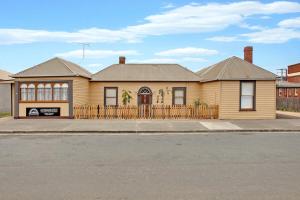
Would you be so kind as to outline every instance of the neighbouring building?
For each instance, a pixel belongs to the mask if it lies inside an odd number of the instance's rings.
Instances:
[[[13,84],[13,79],[9,76],[13,74],[3,70],[0,70],[0,113],[12,113],[12,104],[13,104],[12,100]]]
[[[287,81],[289,82],[293,82],[300,83],[300,63],[296,63],[298,64],[289,65],[288,67],[287,74]]]
[[[289,65],[287,71],[286,78],[282,78],[282,77],[278,80],[277,81],[277,97],[284,98],[295,97],[300,99],[300,63],[292,65]]]
[[[276,103],[276,92],[275,75],[272,73],[252,64],[252,47],[245,47],[244,60],[237,57],[231,57],[212,66],[195,73],[177,64],[127,64],[125,57],[119,57],[119,64],[112,65],[94,74],[90,73],[78,65],[60,58],[54,58],[45,62],[13,75],[15,85],[14,102],[15,100],[14,113],[15,118],[36,117],[52,117],[73,118],[73,106],[84,105],[117,106],[123,105],[123,94],[128,93],[132,98],[126,104],[131,105],[192,105],[199,100],[207,105],[219,105],[219,119],[272,119],[276,117],[275,111]]]

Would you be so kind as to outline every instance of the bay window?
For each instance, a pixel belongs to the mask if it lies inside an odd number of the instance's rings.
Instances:
[[[68,91],[69,87],[68,83],[22,83],[20,86],[20,101],[35,101],[40,102],[59,101],[67,101],[68,99]]]
[[[256,82],[254,81],[241,81],[240,84],[240,110],[246,110],[253,111],[255,110],[256,98]]]

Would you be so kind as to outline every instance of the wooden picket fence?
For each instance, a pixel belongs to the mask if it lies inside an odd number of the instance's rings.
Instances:
[[[218,105],[201,105],[197,106],[191,105],[151,105],[129,106],[111,106],[89,105],[75,105],[73,112],[75,119],[218,119]]]
[[[276,102],[277,111],[278,110],[289,111],[296,112],[300,112],[300,98],[298,97],[277,97]]]

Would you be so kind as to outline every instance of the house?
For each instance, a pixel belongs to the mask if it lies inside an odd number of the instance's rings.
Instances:
[[[300,63],[296,63],[298,64],[289,65],[287,70],[286,77],[287,78],[282,77],[278,80],[277,81],[277,91],[276,93],[278,98],[286,98],[293,97],[300,98]]]
[[[244,52],[244,60],[234,56],[224,60],[207,68],[200,70],[197,74],[199,75],[201,84],[201,92],[200,99],[209,104],[215,104],[219,105],[219,119],[271,119],[276,117],[275,111],[276,107],[276,86],[275,82],[276,76],[272,73],[264,69],[252,64],[252,47],[245,47]]]
[[[287,76],[287,81],[289,82],[293,82],[300,83],[300,63],[296,63],[298,64],[289,65],[288,67]]]
[[[199,102],[203,105],[219,105],[219,119],[274,119],[276,99],[275,75],[257,66],[252,63],[252,47],[245,47],[245,61],[235,56],[195,73],[178,64],[127,64],[125,57],[119,57],[119,64],[114,64],[94,74],[90,73],[78,65],[60,58],[55,58],[13,75],[15,79],[15,87],[16,91],[14,112],[15,118],[34,117],[54,117],[73,118],[74,106],[89,105],[98,105],[105,108],[117,108],[123,105],[140,107],[146,105],[162,106],[166,105],[175,106],[195,105]],[[124,95],[131,96],[124,101]]]
[[[3,70],[0,70],[0,109],[0,113],[12,113],[12,103],[13,105],[12,99],[13,81],[13,79],[9,76],[13,74]]]

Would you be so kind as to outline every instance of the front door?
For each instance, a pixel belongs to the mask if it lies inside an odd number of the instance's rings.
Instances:
[[[149,87],[143,87],[139,90],[138,94],[138,98],[139,114],[141,118],[150,118],[151,116],[151,109],[152,97],[152,93]]]
[[[141,94],[140,97],[140,104],[150,104],[150,96],[151,98],[150,94]]]

